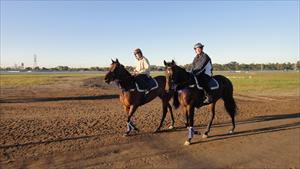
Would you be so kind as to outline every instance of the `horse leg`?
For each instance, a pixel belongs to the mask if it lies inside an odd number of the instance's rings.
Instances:
[[[189,106],[188,113],[188,119],[189,117],[188,124],[188,140],[183,144],[186,145],[190,145],[191,143],[191,141],[194,135],[194,131],[195,132],[193,127],[194,121],[194,108],[193,106]]]
[[[234,114],[230,114],[232,122],[232,128],[229,132],[229,134],[232,134],[234,132],[235,126],[235,118]]]
[[[175,123],[173,114],[172,107],[169,103],[170,102],[167,102],[167,106],[169,110],[172,122],[170,127],[168,128],[170,129],[174,129],[174,123]]]
[[[167,112],[167,102],[164,100],[162,100],[162,104],[163,110],[162,118],[159,126],[156,130],[155,132],[158,132],[162,126],[166,116]]]
[[[135,126],[131,120],[131,118],[136,110],[138,106],[132,105],[129,110],[129,113],[127,121],[127,130],[125,134],[124,135],[124,136],[128,136],[131,131],[134,130],[139,131],[137,127]]]
[[[185,127],[187,128],[189,124],[189,115],[187,109],[185,112],[186,120]]]
[[[216,103],[215,102],[210,105],[211,107],[211,114],[209,124],[208,123],[207,128],[205,132],[202,136],[202,138],[207,138],[208,136],[208,134],[210,131],[211,126],[215,116],[215,107]]]
[[[229,130],[229,134],[232,134],[234,132],[235,126],[235,120],[236,108],[236,104],[231,91],[231,93],[228,94],[223,96],[222,98],[224,101],[224,105],[227,112],[230,116],[232,121],[232,127],[230,131]]]

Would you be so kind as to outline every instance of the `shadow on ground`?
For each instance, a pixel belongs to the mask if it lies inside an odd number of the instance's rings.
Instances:
[[[40,102],[58,101],[76,100],[99,100],[114,99],[119,97],[118,95],[114,94],[110,95],[106,95],[92,96],[85,96],[67,97],[62,97],[44,98],[38,98],[20,99],[0,99],[0,103],[23,103]]]

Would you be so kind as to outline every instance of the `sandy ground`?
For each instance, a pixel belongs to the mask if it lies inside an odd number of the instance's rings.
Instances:
[[[141,131],[129,137],[121,137],[126,128],[126,115],[121,106],[118,99],[118,89],[113,85],[104,84],[101,79],[88,79],[84,80],[70,77],[66,77],[54,85],[47,85],[27,87],[1,87],[0,106],[0,168],[147,168],[300,168],[300,99],[298,94],[291,96],[261,96],[234,94],[238,105],[237,126],[234,134],[230,135],[227,134],[231,126],[229,115],[225,113],[222,100],[217,103],[216,116],[209,138],[203,139],[200,135],[196,135],[191,146],[184,146],[183,144],[187,137],[187,130],[184,126],[184,115],[178,110],[174,110],[176,130],[168,130],[170,119],[169,114],[164,124],[164,132],[158,133],[153,133],[160,121],[162,113],[160,100],[156,99],[148,104],[139,108],[133,118],[134,123],[138,126]],[[196,129],[203,132],[208,122],[210,111],[205,107],[198,110],[195,116]]]

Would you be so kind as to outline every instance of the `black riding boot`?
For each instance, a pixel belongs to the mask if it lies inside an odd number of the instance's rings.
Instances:
[[[203,103],[208,104],[212,103],[213,101],[213,97],[212,92],[208,85],[207,85],[205,90],[206,92],[206,98],[203,102]]]
[[[204,99],[203,103],[208,104],[212,103],[213,101],[213,96],[211,94],[207,94],[207,96],[205,100]]]
[[[203,85],[201,85],[204,89],[206,94],[206,98],[203,102],[203,103],[208,104],[213,102],[213,98],[211,88],[210,90],[209,84],[208,84],[211,79],[211,77],[210,76],[203,73],[201,74],[200,74],[197,76],[198,82],[201,82],[199,83]]]

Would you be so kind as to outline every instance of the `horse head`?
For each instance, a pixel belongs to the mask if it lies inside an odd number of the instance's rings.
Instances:
[[[105,76],[105,79],[104,79],[106,83],[109,83],[116,80],[120,80],[120,79],[124,78],[124,75],[129,75],[127,74],[131,75],[130,74],[118,60],[117,58],[115,61],[113,59],[111,65],[109,69],[109,70]]]
[[[166,81],[166,85],[165,90],[168,91],[170,90],[173,84],[174,78],[174,72],[176,68],[177,65],[176,64],[174,60],[170,61],[172,62],[166,62],[164,59],[165,71]]]
[[[172,62],[168,62],[164,61],[164,64],[166,68],[165,71],[166,79],[167,81],[165,90],[166,89],[168,92],[170,89],[172,85],[173,87],[181,83],[186,83],[188,80],[188,72],[183,68],[177,65],[176,64],[174,60],[170,61]]]

